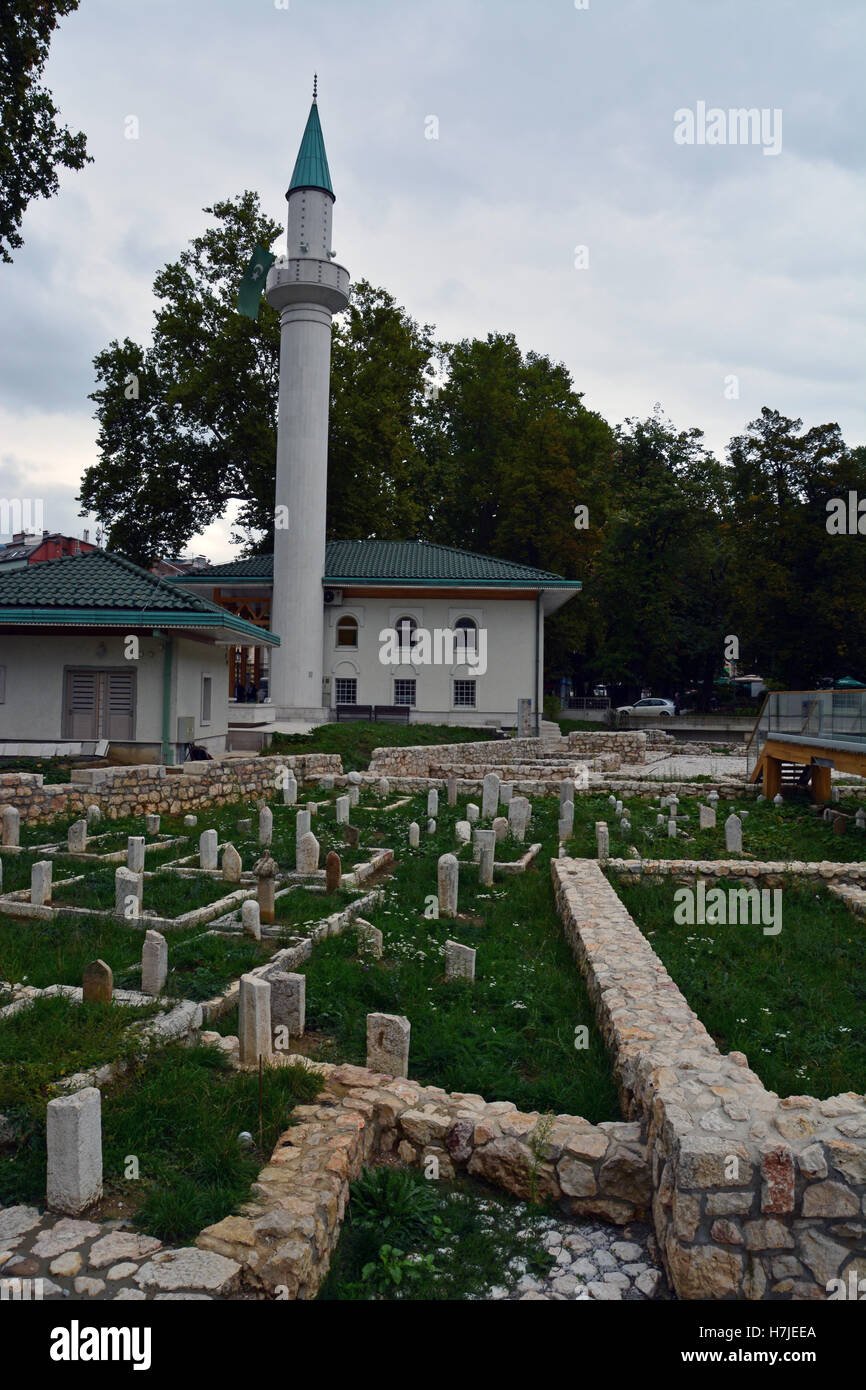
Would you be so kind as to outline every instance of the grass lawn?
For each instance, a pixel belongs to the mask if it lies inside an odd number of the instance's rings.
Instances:
[[[624,833],[606,794],[578,797],[575,803],[575,832],[570,847],[576,856],[596,857],[595,820],[605,820],[609,828],[611,857],[627,858],[629,846],[635,846],[645,859],[731,859],[783,861],[821,861],[854,862],[866,859],[866,834],[850,825],[846,834],[836,835],[830,825],[811,812],[806,801],[791,801],[777,808],[770,802],[741,801],[717,803],[717,826],[713,829],[699,830],[698,798],[680,798],[678,812],[690,818],[678,826],[684,834],[670,840],[667,831],[667,809],[662,813],[658,805],[639,797],[621,797],[632,829]],[[744,854],[726,852],[724,821],[735,810],[742,817]],[[837,809],[853,812],[859,803],[842,798]],[[665,814],[665,824],[657,825],[659,813]]]
[[[220,1220],[244,1201],[297,1103],[314,1099],[319,1083],[298,1068],[267,1068],[264,1073],[261,1146],[259,1142],[258,1075],[233,1073],[216,1048],[171,1046],[151,1054],[103,1091],[103,1154],[105,1194],[99,1215],[131,1218],[138,1229],[169,1242],[189,1243],[204,1226]],[[43,1202],[45,1190],[44,1097],[35,1097],[28,1107],[18,1108],[13,1117],[22,1129],[22,1141],[12,1155],[0,1154],[0,1202]],[[130,1154],[138,1159],[138,1179],[125,1178]],[[247,1149],[237,1143],[240,1131],[252,1133],[254,1145]]]
[[[324,1302],[365,1299],[447,1301],[486,1297],[493,1286],[517,1280],[524,1272],[543,1278],[555,1263],[541,1242],[550,1222],[543,1208],[522,1203],[462,1176],[448,1185],[425,1179],[420,1172],[383,1167],[365,1170],[352,1186],[347,1216],[327,1279],[317,1297]]]
[[[237,890],[240,885],[198,876],[187,878],[171,873],[144,879],[144,908],[165,917],[176,917],[219,900]],[[67,885],[55,885],[52,900],[55,904],[109,910],[115,906],[115,867],[87,871],[74,882]]]
[[[0,1020],[0,1112],[7,1113],[31,1106],[43,1109],[51,1086],[67,1075],[131,1055],[134,1050],[134,1040],[126,1036],[129,1025],[138,1019],[150,1016],[157,1010],[151,1005],[135,1008],[97,1003],[74,1004],[61,996],[37,998],[31,1006]]]
[[[354,931],[319,943],[312,959],[301,968],[306,975],[307,1048],[328,1060],[337,1058],[365,1064],[367,1012],[404,1013],[411,1021],[410,1076],[452,1090],[479,1092],[488,1100],[511,1100],[520,1108],[582,1115],[592,1121],[617,1118],[619,1111],[608,1062],[581,979],[565,942],[555,909],[548,860],[556,852],[557,799],[537,798],[529,837],[545,843],[535,869],[482,888],[468,848],[462,850],[458,909],[463,916],[455,922],[425,917],[425,910],[435,896],[437,857],[455,848],[454,823],[465,816],[465,801],[450,809],[441,802],[436,835],[422,834],[418,850],[407,847],[409,821],[426,822],[424,796],[386,816],[399,859],[384,882],[385,902],[364,915],[384,932],[384,953],[382,961],[359,960]],[[444,981],[444,942],[450,938],[478,949],[475,985]],[[574,1049],[575,1028],[585,1023],[591,1043],[585,1051]]]
[[[309,734],[275,735],[270,746],[262,751],[264,756],[282,753],[295,754],[308,752],[337,753],[341,754],[343,771],[366,771],[374,748],[388,746],[416,746],[480,741],[493,738],[489,729],[418,723],[402,725],[364,721],[328,723],[314,728]]]
[[[866,1091],[866,923],[825,891],[792,886],[782,889],[782,931],[767,937],[759,925],[678,925],[673,920],[675,883],[655,882],[627,885],[614,881],[619,896],[722,1051],[741,1050],[767,1087],[780,1095],[811,1094],[823,1099],[843,1091]]]

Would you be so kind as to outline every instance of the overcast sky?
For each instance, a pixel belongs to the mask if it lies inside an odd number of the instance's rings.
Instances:
[[[204,206],[252,187],[273,217],[285,221],[285,192],[309,108],[313,70],[319,73],[319,107],[335,192],[334,248],[352,275],[386,287],[411,314],[449,340],[513,330],[521,346],[565,362],[587,404],[613,422],[650,413],[657,400],[678,427],[700,426],[717,452],[767,404],[810,425],[836,420],[851,444],[864,442],[864,61],[866,6],[862,0],[651,0],[466,0],[83,0],[55,35],[45,78],[67,125],[85,132],[94,162],[81,172],[62,172],[58,196],[30,205],[13,265],[0,265],[0,497],[44,498],[47,528],[81,533],[75,496],[82,472],[95,458],[92,356],[114,338],[150,341],[153,274],[205,227]],[[765,144],[678,144],[674,133],[701,102],[708,108],[754,107],[768,112]],[[232,557],[227,518],[193,542],[190,549],[218,561]],[[139,140],[124,138],[129,115],[139,120]]]

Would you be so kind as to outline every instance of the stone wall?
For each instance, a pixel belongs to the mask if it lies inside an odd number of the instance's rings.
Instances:
[[[245,1286],[263,1296],[313,1298],[326,1274],[348,1200],[350,1183],[365,1165],[392,1156],[410,1165],[423,1165],[434,1157],[443,1180],[463,1170],[524,1199],[554,1200],[565,1213],[582,1218],[595,1217],[621,1225],[649,1215],[650,1176],[639,1124],[622,1121],[593,1125],[577,1116],[522,1114],[509,1102],[486,1103],[480,1095],[453,1093],[349,1065],[314,1064],[302,1056],[286,1056],[284,1064],[299,1063],[318,1071],[324,1086],[315,1104],[296,1107],[292,1118],[300,1122],[283,1134],[254,1188],[254,1199],[234,1215],[201,1232],[196,1245],[239,1262]]]
[[[661,1254],[677,1296],[692,1299],[825,1299],[830,1279],[866,1276],[866,1097],[850,1093],[821,1100],[806,1096],[779,1097],[766,1089],[741,1053],[722,1055],[623,906],[595,861],[553,860],[551,871],[566,935],[583,972],[614,1067],[625,1113],[641,1124],[646,1139],[653,1184],[652,1216]]]
[[[569,752],[582,756],[592,756],[597,753],[606,752],[619,754],[623,762],[633,764],[642,764],[646,762],[647,732],[642,730],[587,732],[573,732],[568,734],[566,741]]]
[[[178,816],[214,804],[219,805],[249,797],[274,795],[277,768],[292,767],[299,781],[343,772],[340,755],[314,753],[302,755],[238,758],[187,763],[175,768],[158,765],[147,765],[77,769],[70,784],[43,785],[42,775],[10,772],[0,774],[0,806],[13,803],[19,810],[22,822],[31,824],[48,821],[57,816],[83,815],[89,805],[96,804],[107,819],[158,813]]]
[[[408,747],[382,747],[374,749],[368,771],[380,776],[430,777],[430,765],[471,764],[476,767],[515,762],[536,762],[547,752],[560,755],[566,752],[567,745],[563,739],[549,742],[533,737]]]
[[[658,878],[668,876],[678,883],[693,884],[699,880],[730,879],[751,883],[755,886],[770,888],[782,888],[789,879],[798,879],[817,884],[866,884],[866,863],[832,862],[714,860],[708,861],[678,860],[636,860],[610,859],[604,862],[606,868],[637,880],[645,876]]]

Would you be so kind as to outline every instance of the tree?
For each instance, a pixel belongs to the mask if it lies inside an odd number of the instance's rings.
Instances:
[[[279,357],[279,318],[263,297],[257,322],[236,313],[237,287],[255,244],[270,246],[282,228],[261,212],[256,193],[248,192],[204,210],[216,221],[154,279],[154,292],[159,301],[151,348],[114,341],[95,358],[99,461],[84,473],[78,501],[108,527],[107,544],[145,565],[161,554],[179,552],[194,534],[222,515],[232,501],[240,503],[236,538],[248,552],[273,548]],[[430,351],[429,329],[419,329],[386,293],[362,281],[355,285],[345,320],[334,327],[328,497],[329,535],[347,536],[395,535],[395,526],[410,529],[420,508],[411,484],[413,466],[412,413],[423,394]]]
[[[57,110],[48,91],[39,80],[48,57],[51,38],[60,18],[78,9],[79,0],[5,0],[0,10],[0,260],[11,264],[11,252],[24,244],[18,229],[28,205],[34,198],[54,196],[58,188],[57,166],[78,170],[91,160],[86,151],[86,136],[56,124]]]
[[[427,538],[452,545],[503,557],[591,583],[593,564],[603,530],[614,445],[613,431],[599,415],[585,408],[566,368],[537,353],[522,354],[513,335],[498,335],[442,346],[440,368],[447,379],[419,425],[427,464]],[[592,610],[584,595],[569,603],[546,624],[545,664],[548,675],[572,674],[576,652],[583,653],[590,641]],[[575,507],[589,506],[589,526],[575,527]]]
[[[700,429],[677,431],[657,407],[654,416],[644,421],[628,420],[618,431],[618,448],[611,486],[616,497],[598,561],[597,600],[603,623],[601,653],[606,681],[635,691],[647,684],[655,693],[671,693],[699,684],[708,697],[714,673],[722,667],[727,606],[727,560],[720,531],[725,494],[724,472],[704,446]]]
[[[851,490],[866,498],[866,450],[846,448],[837,423],[828,423],[803,430],[803,422],[765,407],[743,434],[731,440],[729,476],[732,550],[734,555],[733,630],[761,675],[787,688],[810,688],[820,676],[839,676],[861,662],[866,642],[866,555],[861,535],[829,533],[827,503],[834,498],[847,500]]]

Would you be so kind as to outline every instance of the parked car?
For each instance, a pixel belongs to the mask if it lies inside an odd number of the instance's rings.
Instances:
[[[641,698],[633,704],[619,707],[617,712],[624,712],[639,718],[654,717],[673,717],[675,712],[673,700],[658,697]]]

